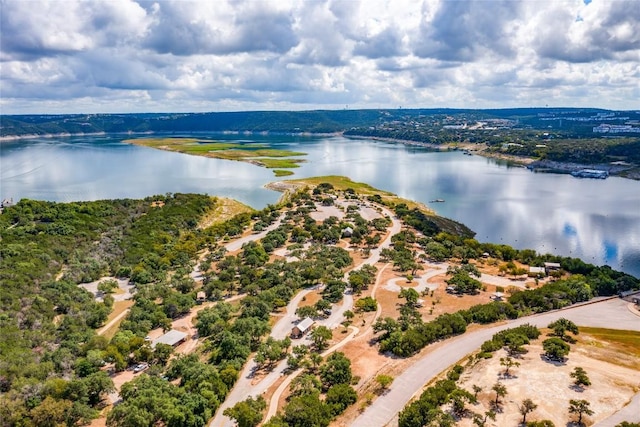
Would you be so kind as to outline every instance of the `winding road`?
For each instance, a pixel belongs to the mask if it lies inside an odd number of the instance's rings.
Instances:
[[[287,364],[286,360],[281,361],[273,370],[257,383],[253,384],[253,375],[256,365],[252,359],[245,366],[232,390],[219,408],[210,424],[211,427],[235,427],[235,422],[223,415],[225,409],[231,407],[250,396],[256,396],[262,394],[272,386],[281,376],[286,375]],[[297,318],[295,312],[302,298],[313,289],[308,289],[300,292],[291,300],[286,309],[286,313],[273,327],[270,335],[277,339],[282,339],[289,335],[293,323]],[[365,264],[374,265],[379,261],[382,249],[390,247],[392,236],[400,232],[402,223],[394,217],[391,211],[383,209],[383,214],[388,215],[393,221],[386,239],[377,248],[370,250],[370,256],[359,264],[355,269],[361,268]],[[318,320],[316,324],[332,328],[339,326],[344,319],[344,312],[353,308],[353,295],[347,290],[340,305],[332,310],[332,314],[326,319]],[[266,419],[275,414],[280,397],[292,379],[298,375],[300,370],[288,376],[269,399],[269,410]],[[325,356],[347,344],[360,331],[356,328],[351,326],[351,333],[338,343],[321,354]],[[263,233],[249,237],[259,236],[251,240],[258,240]],[[348,280],[348,273],[344,273],[344,280]],[[305,336],[303,340],[310,343],[309,338]],[[243,245],[235,245],[237,250]],[[245,239],[243,243],[250,241]]]

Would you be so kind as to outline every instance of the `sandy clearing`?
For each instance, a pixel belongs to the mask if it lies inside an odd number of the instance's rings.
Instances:
[[[626,309],[627,302],[615,299],[597,300],[591,303],[574,306],[570,308],[522,318],[499,325],[468,332],[461,336],[444,341],[442,346],[434,345],[426,347],[419,355],[412,358],[412,363],[394,381],[388,393],[378,398],[355,420],[348,425],[357,427],[395,425],[394,418],[409,400],[420,392],[423,386],[447,368],[478,349],[482,343],[499,330],[525,323],[544,326],[560,317],[566,317],[581,326],[613,327],[625,330],[640,331],[640,321]]]
[[[539,355],[543,352],[541,342],[547,336],[543,336],[527,347],[529,352],[518,359],[522,365],[511,369],[512,376],[503,378],[504,367],[500,366],[500,358],[508,355],[503,350],[496,352],[492,359],[482,360],[464,372],[460,382],[461,387],[471,391],[474,384],[482,386],[483,390],[478,396],[480,404],[468,406],[472,411],[480,413],[490,409],[490,401],[496,397],[491,388],[498,380],[506,386],[508,393],[504,400],[503,410],[492,425],[516,425],[522,418],[518,411],[518,406],[525,397],[533,400],[539,407],[528,416],[529,420],[549,419],[559,426],[565,425],[571,420],[567,410],[570,399],[584,399],[590,402],[594,415],[587,418],[587,425],[606,418],[628,403],[635,394],[640,385],[640,372],[632,369],[594,359],[589,356],[599,349],[585,345],[573,345],[566,364],[555,364],[544,361]],[[569,374],[578,366],[586,370],[593,385],[581,391],[572,388],[573,381]],[[463,418],[457,424],[462,427],[473,427],[471,418]]]

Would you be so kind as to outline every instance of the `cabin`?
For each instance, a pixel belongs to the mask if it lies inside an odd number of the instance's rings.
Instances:
[[[153,341],[152,342],[151,347],[154,348],[158,344],[166,344],[171,346],[176,347],[186,341],[188,335],[186,333],[173,329],[168,332]]]
[[[197,304],[201,304],[205,302],[206,300],[206,293],[203,291],[199,291],[196,295],[196,302]]]
[[[549,262],[545,262],[544,265],[545,272],[547,275],[554,271],[558,271],[561,269],[561,265],[559,263]]]
[[[295,339],[300,338],[310,331],[314,323],[313,319],[307,317],[299,322],[298,324],[293,327],[291,333],[291,337]]]
[[[541,277],[546,275],[546,271],[544,267],[538,267],[530,266],[529,269],[528,276],[531,277]]]

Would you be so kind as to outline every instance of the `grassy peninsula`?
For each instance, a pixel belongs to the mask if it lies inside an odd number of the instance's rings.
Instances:
[[[267,148],[264,144],[248,143],[230,143],[204,139],[188,138],[138,138],[122,141],[131,144],[194,155],[230,160],[243,161],[274,170],[275,176],[279,177],[293,174],[289,169],[298,167],[304,160],[291,157],[306,156],[306,153]]]

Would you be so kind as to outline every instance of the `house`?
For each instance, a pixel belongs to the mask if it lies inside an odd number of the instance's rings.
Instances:
[[[545,272],[546,274],[550,274],[550,272],[554,271],[558,271],[562,268],[561,267],[559,263],[547,262],[544,263],[544,264]]]
[[[529,269],[528,276],[531,277],[541,277],[546,275],[546,271],[544,267],[538,267],[530,266]]]
[[[166,344],[175,347],[186,341],[188,335],[186,333],[173,329],[156,339],[152,341],[151,347],[154,348],[158,344]]]
[[[342,230],[341,235],[342,233],[342,237],[351,237],[353,233],[353,229],[350,227],[346,227]]]
[[[196,302],[197,304],[201,304],[206,301],[206,293],[203,291],[198,291],[196,295]]]
[[[310,331],[314,323],[313,319],[307,317],[299,322],[299,323],[292,328],[291,335],[292,338],[300,338]]]

